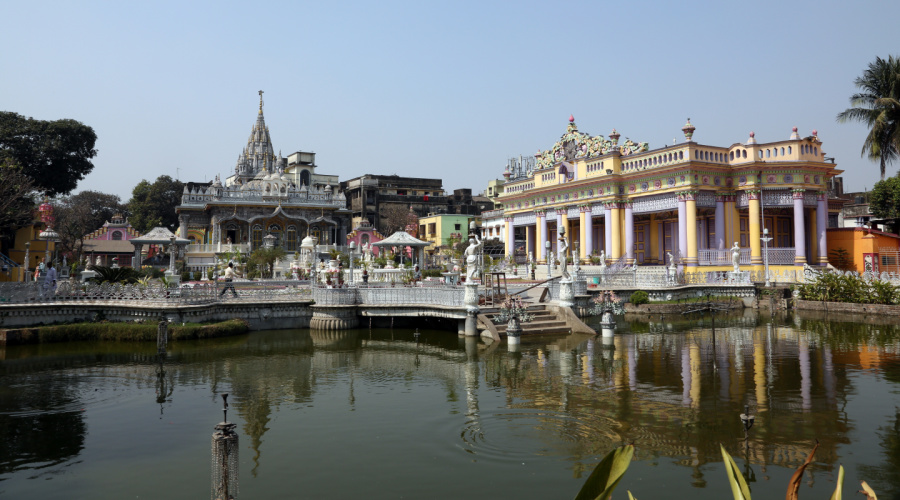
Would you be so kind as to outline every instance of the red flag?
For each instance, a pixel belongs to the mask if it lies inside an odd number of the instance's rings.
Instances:
[[[429,200],[429,196],[427,195],[428,194],[424,195],[424,201],[428,201]]]

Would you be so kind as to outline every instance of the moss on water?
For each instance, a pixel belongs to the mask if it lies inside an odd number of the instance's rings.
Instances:
[[[21,344],[92,341],[141,342],[156,342],[158,327],[158,323],[130,323],[97,322],[93,323],[79,323],[55,325],[16,329],[3,331],[7,344]],[[169,325],[168,336],[170,341],[206,339],[239,335],[249,332],[249,324],[241,319],[233,319],[209,324],[190,323],[181,325]]]

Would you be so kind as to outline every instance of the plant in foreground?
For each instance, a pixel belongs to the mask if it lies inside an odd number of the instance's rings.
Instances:
[[[595,468],[576,496],[574,500],[608,500],[629,466],[634,452],[634,445],[626,445],[613,450],[605,456]],[[739,468],[721,444],[721,450],[734,500],[751,500],[750,490]],[[811,462],[818,447],[818,441],[803,463],[792,476],[789,482],[786,496],[786,500],[798,500],[800,487],[804,471]],[[844,475],[844,470],[842,464],[839,469],[835,491],[831,496],[829,500],[841,500]],[[864,494],[868,500],[877,500],[876,494],[865,481],[861,481],[862,490],[858,492]],[[636,500],[629,490],[628,494],[629,500]]]

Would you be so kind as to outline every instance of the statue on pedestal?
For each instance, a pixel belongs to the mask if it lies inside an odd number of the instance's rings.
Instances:
[[[464,254],[466,261],[466,278],[468,283],[472,282],[478,274],[479,264],[478,260],[479,254],[483,244],[477,234],[474,232],[469,235],[469,245],[464,252]]]
[[[561,276],[565,279],[570,279],[570,276],[567,270],[567,250],[569,249],[569,245],[568,240],[565,235],[565,227],[560,227],[559,246],[560,260]]]
[[[734,242],[734,245],[731,250],[732,251],[732,255],[733,269],[735,273],[739,272],[740,256],[740,248],[738,242]]]
[[[599,255],[600,269],[601,273],[605,273],[606,269],[607,269],[606,258],[605,250],[601,250]]]

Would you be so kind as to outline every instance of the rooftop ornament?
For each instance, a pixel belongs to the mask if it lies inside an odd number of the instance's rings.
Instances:
[[[686,141],[687,142],[692,142],[692,137],[696,127],[692,125],[688,117],[686,124],[682,128]]]

